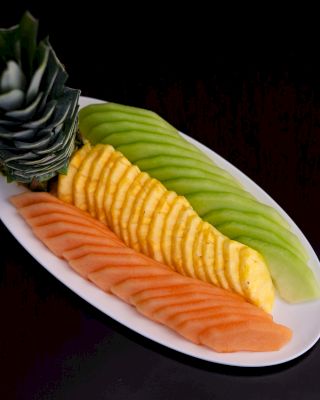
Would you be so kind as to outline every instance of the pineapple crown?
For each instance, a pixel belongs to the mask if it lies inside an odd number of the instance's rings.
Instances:
[[[47,38],[37,43],[38,22],[26,11],[18,25],[8,29],[0,29],[0,169],[7,177],[9,181],[15,180],[36,187],[40,184],[47,181],[58,173],[65,171],[75,146],[77,123],[78,102],[80,91],[66,87],[67,74],[63,66],[59,61]]]

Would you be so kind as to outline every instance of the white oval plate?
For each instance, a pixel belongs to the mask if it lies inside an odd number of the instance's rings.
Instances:
[[[149,320],[137,313],[135,309],[114,297],[103,292],[71,270],[66,262],[53,255],[39,240],[34,237],[29,228],[8,201],[9,196],[26,190],[15,184],[7,184],[2,176],[0,182],[0,218],[15,237],[30,254],[55,277],[93,306],[117,321],[136,332],[152,340],[177,351],[206,361],[229,365],[247,367],[259,367],[279,364],[293,359],[304,353],[314,345],[320,336],[320,301],[309,302],[297,305],[290,305],[277,298],[273,314],[275,321],[290,327],[293,331],[293,340],[281,350],[276,352],[257,353],[243,352],[227,354],[215,353],[207,348],[190,343],[167,328]],[[305,237],[288,215],[260,188],[251,180],[236,168],[217,154],[195,140],[183,134],[183,136],[189,141],[201,149],[220,166],[227,170],[241,182],[248,191],[261,201],[274,207],[288,221],[294,232],[300,239],[310,256],[310,266],[320,281],[320,264],[318,258]],[[81,96],[80,103],[81,107],[102,101]]]

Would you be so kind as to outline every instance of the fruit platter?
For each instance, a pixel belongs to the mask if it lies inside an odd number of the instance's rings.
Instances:
[[[4,67],[0,80],[0,170],[0,218],[14,236],[37,261],[60,281],[96,308],[132,330],[167,347],[202,360],[234,366],[257,367],[279,364],[297,358],[316,343],[320,335],[320,267],[318,258],[306,238],[286,212],[249,178],[213,151],[186,135],[177,131],[172,125],[150,110],[79,96],[79,91],[65,86],[67,74],[47,40],[37,43],[36,34],[37,22],[26,13],[17,27],[0,31],[0,39],[5,45],[1,55]]]

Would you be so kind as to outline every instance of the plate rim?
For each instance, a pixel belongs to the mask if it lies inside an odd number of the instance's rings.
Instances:
[[[251,353],[247,352],[231,353],[217,353],[203,346],[196,345],[179,336],[172,345],[162,334],[169,331],[169,338],[173,333],[169,328],[147,319],[123,302],[112,295],[107,294],[77,274],[68,266],[67,262],[56,257],[33,236],[31,241],[36,249],[40,245],[44,247],[39,253],[47,252],[49,258],[44,260],[35,252],[33,247],[30,248],[30,241],[25,239],[10,221],[15,210],[8,201],[5,207],[0,206],[0,218],[10,232],[35,260],[56,278],[84,300],[111,318],[137,333],[153,341],[180,353],[208,362],[230,366],[243,367],[265,367],[282,364],[297,358],[313,347],[320,337],[320,320],[317,333],[311,341],[299,351],[287,357],[274,357],[274,361],[261,362],[253,361],[257,358],[269,358],[270,354],[281,354],[282,350],[274,352]],[[219,165],[226,169],[242,183],[247,190],[258,192],[258,199],[274,207],[288,222],[294,233],[298,235],[307,251],[312,262],[310,266],[319,279],[320,274],[319,270],[320,262],[315,252],[305,236],[289,215],[285,212],[275,200],[250,178],[227,160],[195,139],[185,134],[180,132],[184,138],[202,150]],[[127,323],[112,311],[105,312],[105,299],[121,308],[126,315],[126,308],[130,308],[137,316],[136,320],[146,322],[147,328],[151,324],[156,331],[160,330],[160,339],[155,337],[148,330],[143,332],[135,326]],[[108,101],[82,96],[79,101],[80,108],[86,105],[96,103],[104,103]],[[21,191],[21,187],[15,184],[7,184],[2,176],[0,183],[0,201],[4,194],[1,189],[10,187],[15,191]],[[62,268],[68,267],[63,274],[52,267],[58,261]],[[177,347],[176,342],[182,342],[187,346],[187,352]],[[24,230],[32,231],[22,219],[17,215]],[[249,358],[246,362],[236,361],[241,356]],[[311,303],[317,303],[320,312],[320,300]],[[297,305],[288,305],[288,307],[297,307]],[[2,210],[9,210],[9,214]],[[97,304],[97,299],[102,301]]]

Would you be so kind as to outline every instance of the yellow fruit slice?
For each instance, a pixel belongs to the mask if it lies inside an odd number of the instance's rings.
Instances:
[[[119,236],[121,236],[120,217],[122,208],[124,207],[125,198],[130,186],[133,182],[136,177],[140,174],[140,170],[137,166],[132,166],[127,169],[123,176],[121,178],[118,185],[113,197],[113,201],[110,208],[110,212],[112,227],[113,231]]]
[[[104,166],[113,153],[114,151],[113,146],[107,146],[103,145],[101,151],[100,149],[99,154],[92,166],[90,172],[90,179],[87,185],[87,195],[88,211],[93,217],[97,217],[97,212],[95,206],[96,201],[95,199],[96,195],[96,191],[100,177],[103,171]]]
[[[206,233],[208,229],[204,228],[203,224],[201,223],[197,230],[195,240],[194,242],[192,252],[193,250],[193,260],[195,275],[195,277],[201,280],[206,281],[207,281],[207,279],[205,271],[205,266],[202,251],[203,253],[203,246],[204,236]]]
[[[257,252],[242,244],[228,239],[207,222],[202,221],[185,198],[167,190],[159,181],[142,172],[111,146],[98,145],[93,148],[85,146],[75,154],[70,163],[70,170],[66,177],[59,177],[58,196],[74,203],[84,210],[88,209],[90,213],[109,225],[124,241],[127,245],[164,263],[183,274],[198,278],[238,293],[267,311],[271,310],[274,299],[274,292],[269,272],[263,259]]]
[[[195,266],[194,259],[200,257],[196,255],[198,254],[193,255],[195,247],[196,239],[199,231],[199,227],[202,225],[202,221],[194,211],[188,218],[184,237],[181,243],[182,260],[182,264],[186,271],[186,275],[196,278]]]
[[[177,193],[170,191],[166,191],[163,195],[159,202],[152,219],[150,222],[150,225],[148,235],[148,252],[152,258],[160,262],[164,262],[164,260],[161,243],[161,239],[166,216],[170,209],[172,204],[177,197]]]
[[[186,199],[181,196],[177,196],[177,197],[172,204],[170,209],[167,214],[165,220],[163,227],[163,230],[161,238],[161,245],[163,257],[166,264],[172,267],[173,266],[172,253],[171,249],[173,245],[173,241],[177,239],[173,235],[173,230],[179,215],[180,211],[189,206],[190,206]]]
[[[130,163],[121,153],[117,152],[119,156],[114,162],[110,170],[106,183],[103,202],[104,208],[105,213],[109,227],[112,229],[112,225],[111,206],[113,201],[114,195],[118,186],[120,180],[125,173],[131,167]]]
[[[122,239],[128,246],[130,245],[129,226],[131,221],[131,217],[133,212],[133,207],[138,194],[140,190],[144,187],[146,182],[150,179],[148,174],[144,173],[140,173],[134,180],[130,186],[128,190],[124,200],[122,209],[119,216],[120,224],[120,235]]]
[[[227,279],[225,275],[224,262],[225,264],[224,256],[224,252],[223,250],[225,238],[223,235],[219,234],[220,235],[214,235],[215,245],[214,249],[215,251],[215,256],[214,269],[217,279],[219,287],[220,286],[223,288],[227,289],[231,289],[228,283]]]
[[[145,186],[141,186],[140,190],[137,194],[132,208],[132,214],[130,218],[130,222],[128,227],[129,235],[129,239],[130,247],[138,251],[141,251],[142,245],[139,240],[138,235],[138,225],[139,221],[140,213],[143,208],[144,200],[148,196],[150,189],[151,191],[158,182],[154,178],[146,180]]]
[[[60,174],[58,180],[58,188],[57,186],[58,197],[63,201],[70,204],[73,204],[73,181],[76,174],[82,162],[90,151],[91,147],[89,143],[87,143],[79,150],[73,155],[69,164],[68,169],[67,175]]]
[[[241,250],[244,246],[240,243],[235,241],[226,239],[224,242],[223,250],[224,256],[224,263],[225,275],[230,287],[236,292],[243,295],[242,287],[240,281],[239,266],[240,262],[240,258],[239,254]]]
[[[179,213],[176,220],[174,227],[173,226],[172,239],[171,254],[172,264],[178,272],[184,275],[188,275],[189,270],[185,270],[186,268],[183,262],[182,243],[187,240],[187,238],[191,237],[191,232],[187,230],[188,220],[190,216],[195,215],[193,209],[189,207],[183,207]]]
[[[203,253],[204,267],[207,279],[207,281],[212,283],[218,285],[218,278],[217,278],[215,261],[217,260],[216,255],[216,247],[215,249],[216,241],[216,236],[212,229],[207,229],[204,235],[202,253]]]
[[[89,182],[89,177],[91,168],[94,163],[97,156],[102,145],[93,147],[83,160],[74,177],[73,182],[73,203],[79,208],[85,211],[88,209],[87,196],[86,194],[87,182]]]
[[[122,155],[118,152],[114,151],[111,156],[105,164],[102,172],[100,176],[95,194],[95,206],[97,217],[100,221],[106,224],[108,223],[106,213],[105,215],[104,200],[104,196],[110,172],[115,162]]]
[[[245,246],[240,250],[240,261],[239,272],[241,285],[245,296],[247,298],[254,304],[262,308],[267,312],[271,312],[275,297],[272,282],[269,278],[269,272],[264,268],[265,264],[263,258],[259,253],[252,249]]]
[[[140,244],[142,252],[147,255],[150,255],[149,251],[148,242],[148,233],[151,221],[161,198],[164,193],[166,192],[166,188],[158,181],[154,179],[154,183],[151,187],[146,196],[144,200],[140,211],[139,218],[137,226],[137,232],[138,240]]]

